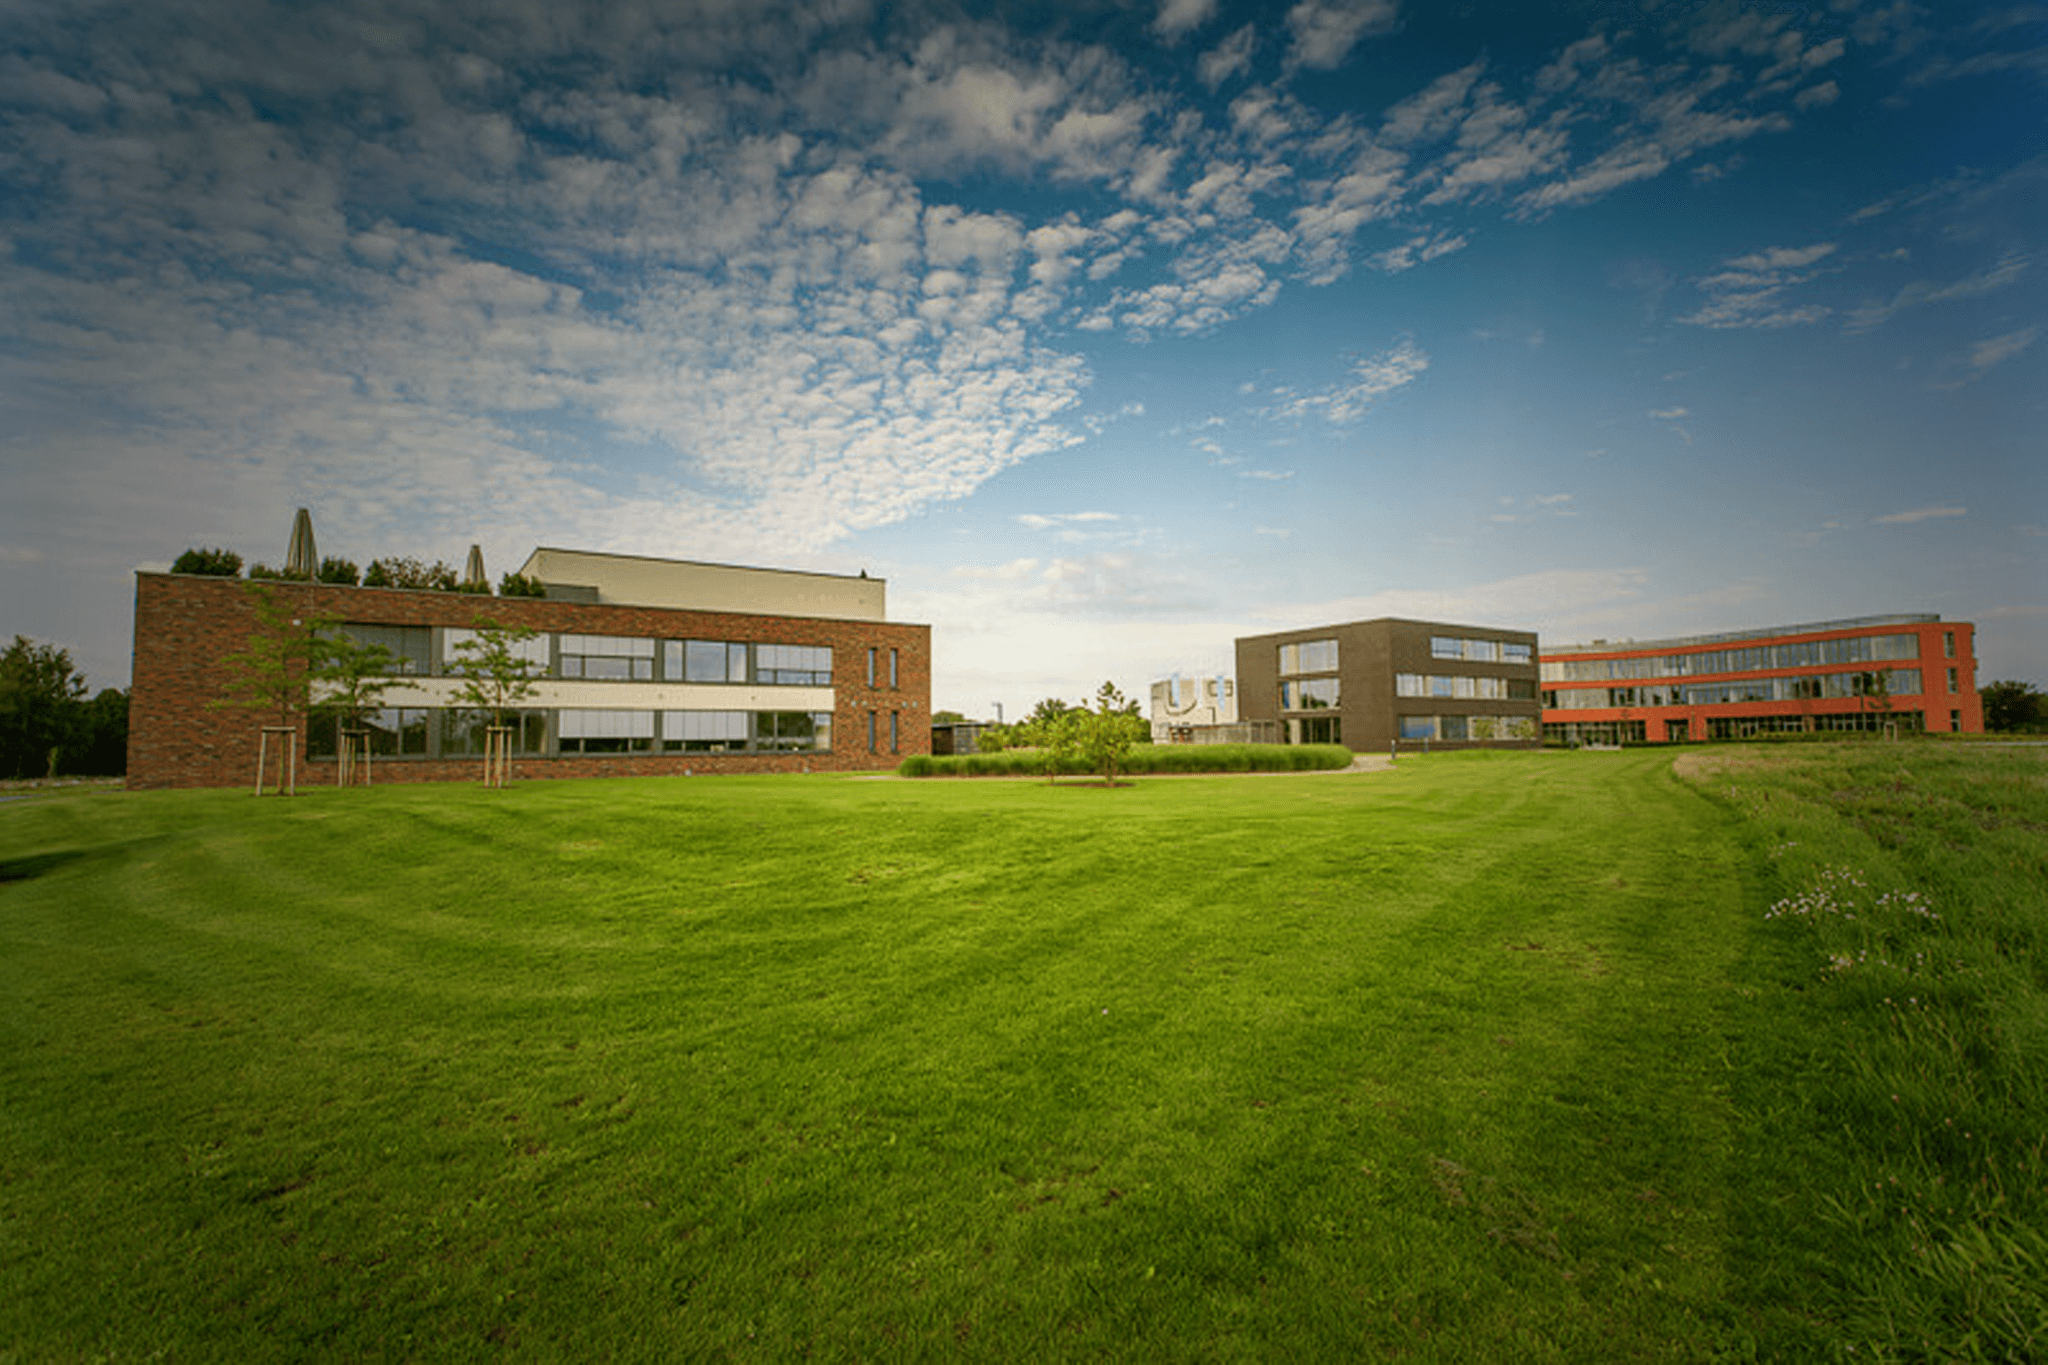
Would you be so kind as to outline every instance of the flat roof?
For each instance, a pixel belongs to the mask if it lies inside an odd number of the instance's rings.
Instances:
[[[1746,630],[1647,640],[1594,641],[1581,644],[1545,645],[1542,652],[1546,656],[1581,653],[1624,653],[1863,629],[1895,625],[1921,625],[1941,622],[1939,613],[1908,613],[1849,618],[1832,621],[1757,628]]]

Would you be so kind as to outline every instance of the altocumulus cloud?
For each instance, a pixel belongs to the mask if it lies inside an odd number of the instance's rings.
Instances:
[[[11,204],[0,278],[0,411],[14,465],[63,463],[74,499],[109,496],[181,525],[240,525],[288,500],[315,500],[365,539],[427,524],[614,546],[791,556],[971,493],[1004,468],[1084,438],[1069,426],[1090,380],[1082,341],[1204,332],[1354,267],[1408,270],[1465,245],[1432,211],[1494,203],[1511,219],[1580,204],[1712,148],[1785,126],[1804,77],[1833,56],[1777,26],[1660,48],[1658,35],[1586,37],[1520,85],[1475,65],[1423,74],[1380,122],[1318,112],[1290,90],[1297,74],[1336,70],[1400,20],[1394,0],[1306,0],[1187,54],[1185,71],[1139,67],[1104,44],[1025,34],[963,11],[880,12],[837,3],[580,5],[472,11],[380,0],[300,10],[167,0],[146,7],[16,11],[0,83],[0,188]],[[1284,415],[1349,422],[1428,365],[1406,344],[1359,365],[1351,381],[1289,402]],[[1166,0],[1152,9],[1155,37],[1178,45],[1216,17],[1206,0]],[[1360,233],[1398,220],[1401,240],[1359,252]],[[1225,110],[1201,92],[1243,80]],[[959,190],[968,182],[1016,189],[1013,199]]]

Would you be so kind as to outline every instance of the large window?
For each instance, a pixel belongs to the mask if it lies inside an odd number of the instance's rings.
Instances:
[[[1463,637],[1433,636],[1431,640],[1431,657],[1443,659],[1457,659],[1471,662],[1494,663],[1501,662],[1523,664],[1531,663],[1532,653],[1531,646],[1525,643],[1499,641],[1488,639]]]
[[[363,646],[382,645],[394,657],[389,673],[405,675],[425,675],[431,672],[431,628],[422,626],[400,626],[352,624],[342,626],[345,633]]]
[[[1339,680],[1335,678],[1316,678],[1282,682],[1282,709],[1291,710],[1333,709],[1339,705]]]
[[[747,683],[747,645],[735,642],[688,640],[666,642],[664,646],[664,677],[670,680],[697,683]]]
[[[761,644],[755,647],[755,681],[762,684],[812,686],[829,686],[832,681],[832,650],[828,647]]]
[[[653,676],[656,643],[653,639],[613,636],[564,634],[560,638],[560,677],[611,680],[650,680]]]
[[[747,748],[750,729],[749,713],[742,711],[674,711],[664,713],[662,720],[663,748],[670,751],[693,752],[743,752]]]
[[[780,752],[807,751],[824,751],[830,748],[831,712],[758,712],[754,714],[754,740],[756,750]]]
[[[550,637],[543,633],[523,639],[506,639],[506,648],[513,658],[524,661],[531,676],[546,677],[549,661]],[[442,631],[442,658],[444,671],[458,671],[466,664],[477,658],[478,649],[462,650],[462,644],[478,638],[477,630],[463,628],[447,628]]]
[[[1335,638],[1280,645],[1279,650],[1279,672],[1283,675],[1335,671],[1338,667],[1338,647]]]
[[[1533,700],[1535,696],[1534,680],[1483,676],[1476,677],[1409,674],[1396,674],[1396,695],[1404,697],[1431,697],[1456,699],[1513,700]]]
[[[424,757],[428,751],[428,710],[419,708],[380,708],[367,712],[351,728],[364,730],[372,757]],[[330,712],[312,717],[307,732],[307,751],[309,758],[334,757],[338,751],[338,718]]]
[[[1309,717],[1289,722],[1297,734],[1296,742],[1304,744],[1341,744],[1341,722],[1339,717]]]
[[[655,713],[650,710],[562,709],[558,715],[560,752],[564,754],[585,754],[645,752],[655,748]]]
[[[478,709],[452,708],[440,711],[439,753],[444,757],[481,755],[485,752],[488,728],[493,724],[493,713]],[[514,755],[539,755],[545,752],[547,712],[540,710],[520,710],[504,712],[504,724],[512,730],[511,747]]]

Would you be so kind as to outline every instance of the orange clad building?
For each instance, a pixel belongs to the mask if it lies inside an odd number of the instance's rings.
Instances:
[[[1673,639],[1542,646],[1540,662],[1544,738],[1569,743],[1658,742],[1739,738],[1770,732],[1832,730],[1982,732],[1983,714],[1975,679],[1974,626],[1927,613],[1793,625]]]

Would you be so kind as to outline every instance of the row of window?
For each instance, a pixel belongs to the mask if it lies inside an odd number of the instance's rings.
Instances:
[[[1811,716],[1709,717],[1706,738],[1713,740],[1736,740],[1762,735],[1797,732],[1880,732],[1891,726],[1902,732],[1917,732],[1924,728],[1924,714],[1918,710],[1887,713],[1852,712]],[[1652,737],[1644,720],[1612,722],[1546,722],[1541,729],[1546,742],[1573,745],[1608,745],[1646,742]],[[1661,730],[1654,738],[1666,742],[1681,742],[1698,738],[1688,721],[1660,722]],[[1960,713],[1951,713],[1950,729],[1960,729]]]
[[[1633,687],[1545,689],[1542,700],[1545,709],[1597,709],[1636,706],[1652,707],[1802,700],[1861,698],[1881,695],[1904,696],[1920,695],[1923,679],[1919,668],[1741,680],[1715,683]]]
[[[513,656],[525,662],[532,676],[588,680],[751,684],[789,686],[831,686],[834,654],[831,647],[704,640],[657,640],[651,638],[563,633],[506,642]],[[476,630],[440,627],[440,650],[436,656],[433,627],[350,624],[343,628],[362,645],[382,645],[393,657],[392,673],[411,676],[455,673],[475,651]],[[878,648],[868,649],[867,684],[874,688],[882,675]],[[898,688],[899,650],[887,649],[887,687]]]
[[[1534,740],[1538,734],[1538,723],[1535,717],[1404,715],[1397,719],[1397,736],[1403,740],[1475,741]]]
[[[1425,697],[1486,700],[1517,700],[1532,701],[1536,699],[1536,685],[1534,679],[1487,676],[1445,676],[1402,673],[1396,675],[1396,695],[1400,697]]]
[[[1443,636],[1431,636],[1431,653],[1433,658],[1463,660],[1469,662],[1528,664],[1534,660],[1534,647],[1526,642]]]
[[[801,711],[669,711],[560,708],[508,711],[505,716],[514,755],[535,756],[617,753],[776,753],[829,751],[832,746],[832,713]],[[382,708],[366,713],[360,726],[373,757],[408,758],[480,756],[484,751],[490,713],[468,708]],[[334,757],[338,748],[338,723],[333,716],[322,716],[308,724],[308,757]]]
[[[1672,677],[1756,671],[1834,664],[1918,659],[1920,638],[1916,632],[1770,645],[1635,658],[1583,660],[1551,657],[1541,663],[1543,681],[1601,681],[1613,679]]]

